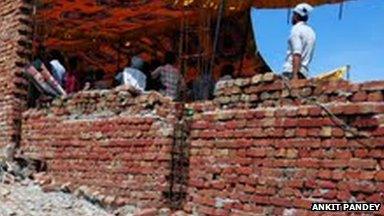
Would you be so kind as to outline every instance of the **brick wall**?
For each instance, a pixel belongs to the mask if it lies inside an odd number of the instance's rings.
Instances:
[[[21,113],[24,108],[25,96],[25,87],[26,83],[22,77],[21,79],[21,69],[30,57],[30,52],[29,52],[31,45],[31,32],[29,14],[31,13],[31,9],[29,5],[26,1],[18,0],[1,0],[0,5],[0,87],[0,148],[8,144],[18,144],[19,138]]]
[[[70,187],[87,188],[111,205],[130,204],[141,208],[170,206],[201,215],[247,215],[257,213],[275,215],[301,215],[307,212],[312,201],[333,201],[337,202],[356,201],[384,202],[384,158],[383,154],[384,136],[384,107],[383,98],[384,82],[372,82],[360,84],[352,84],[344,81],[321,83],[306,81],[284,83],[272,73],[246,79],[232,80],[221,84],[212,102],[186,104],[183,116],[181,104],[176,104],[154,92],[139,97],[127,89],[81,92],[68,98],[58,99],[44,109],[25,111],[23,117],[21,149],[25,156],[45,160],[48,166],[47,172],[59,183],[69,182]]]
[[[177,121],[177,105],[156,93],[140,96],[135,96],[125,90],[112,90],[110,91],[99,91],[83,92],[66,99],[59,99],[53,102],[50,107],[40,110],[30,110],[24,113],[23,118],[21,149],[26,157],[45,160],[47,167],[47,173],[52,176],[56,184],[70,183],[69,188],[74,191],[78,188],[86,188],[91,195],[99,194],[99,198],[111,205],[127,204],[142,208],[151,207],[161,207],[167,203],[170,198],[172,159],[171,155],[174,139],[174,126]]]
[[[272,73],[268,73],[263,75],[257,75],[250,79],[249,78],[232,80],[225,82],[218,86],[218,90],[214,101],[217,106],[223,109],[240,108],[257,108],[266,107],[295,106],[309,104],[313,104],[313,98],[319,103],[344,102],[383,102],[383,95],[384,81],[376,81],[359,84],[341,81],[317,82],[313,80],[300,80],[293,82],[285,82],[279,77]]]
[[[184,206],[185,212],[203,215],[306,215],[313,201],[345,202],[349,201],[384,202],[384,124],[383,82],[373,82],[361,84],[350,84],[346,82],[333,82],[316,84],[312,81],[289,82],[292,89],[288,92],[281,80],[271,74],[247,79],[230,81],[223,84],[217,93],[217,97],[213,102],[189,104],[189,108],[195,110],[195,116],[188,118],[191,124],[187,199]],[[342,121],[350,126],[347,130],[343,130]],[[330,116],[329,111],[337,115],[337,119]],[[316,98],[317,103],[310,99]],[[319,102],[321,106],[315,105]]]

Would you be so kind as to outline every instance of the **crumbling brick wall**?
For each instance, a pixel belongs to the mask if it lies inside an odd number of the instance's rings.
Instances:
[[[71,182],[70,187],[87,185],[92,194],[102,194],[101,198],[112,205],[129,204],[142,208],[168,206],[181,207],[187,212],[202,215],[244,215],[248,213],[300,215],[307,212],[312,201],[333,201],[337,202],[356,201],[383,202],[384,183],[383,170],[384,121],[383,82],[372,82],[360,84],[352,84],[344,81],[319,83],[313,81],[283,82],[273,74],[267,74],[247,79],[231,80],[220,85],[212,102],[186,104],[184,116],[182,106],[153,92],[147,95],[136,96],[125,90],[97,91],[83,92],[64,99],[58,99],[45,109],[27,111],[23,115],[23,123],[21,149],[26,156],[46,160],[49,172],[60,183]]]
[[[10,144],[16,145],[19,141],[21,118],[21,113],[25,107],[26,83],[21,75],[22,67],[27,63],[30,58],[31,44],[31,35],[32,31],[29,16],[31,13],[31,7],[28,1],[16,0],[1,0],[0,5],[0,78],[0,148]]]
[[[171,155],[174,133],[174,126],[177,120],[177,104],[155,92],[140,96],[134,96],[128,91],[110,90],[112,91],[101,91],[81,92],[70,98],[55,100],[49,108],[38,110],[30,110],[24,113],[23,118],[21,149],[25,156],[46,161],[47,167],[47,173],[52,176],[56,183],[64,184],[68,182],[69,189],[84,188],[92,196],[99,196],[102,202],[111,205],[129,204],[140,208],[153,207],[162,207],[169,200],[171,165],[172,159]]]
[[[292,88],[288,91],[282,81],[271,74],[250,79],[235,80],[224,83],[217,93],[217,97],[213,102],[190,104],[190,108],[195,110],[195,115],[191,117],[189,178],[186,204],[184,206],[185,211],[202,215],[247,215],[251,213],[265,215],[303,215],[309,212],[312,201],[344,202],[353,201],[382,203],[384,188],[384,124],[383,82],[372,82],[358,85],[345,82],[314,83],[310,81],[304,81],[287,83]],[[314,97],[321,105],[308,99]],[[342,122],[348,124],[351,128],[345,128]],[[332,118],[329,111],[339,118]]]

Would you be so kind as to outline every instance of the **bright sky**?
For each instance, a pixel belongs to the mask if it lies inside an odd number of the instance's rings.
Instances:
[[[310,75],[313,76],[348,64],[351,65],[351,78],[353,81],[384,80],[384,0],[355,0],[344,4],[343,13],[343,17],[339,21],[339,5],[328,5],[315,8],[311,15],[309,23],[315,30],[317,34],[317,42],[314,60],[311,65],[311,70]],[[287,24],[287,16],[288,12],[286,8],[285,10],[257,10],[255,16],[252,17],[256,24],[257,43],[260,51],[274,71],[281,71],[287,48],[287,40],[291,26]]]

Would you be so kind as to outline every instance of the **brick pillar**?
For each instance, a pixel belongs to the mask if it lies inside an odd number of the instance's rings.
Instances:
[[[0,3],[0,149],[6,145],[11,144],[17,145],[20,138],[21,114],[25,108],[26,100],[26,81],[22,77],[22,69],[29,60],[31,56],[31,43],[32,23],[30,17],[32,10],[31,6],[28,0],[1,0]]]

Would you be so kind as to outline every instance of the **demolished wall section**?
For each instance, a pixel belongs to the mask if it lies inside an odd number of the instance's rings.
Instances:
[[[98,91],[78,93],[71,98],[55,100],[50,107],[42,110],[30,110],[24,113],[23,120],[21,149],[26,157],[43,160],[46,162],[47,168],[46,172],[53,177],[53,184],[66,184],[72,192],[81,187],[82,191],[108,205],[131,205],[138,208],[161,207],[165,205],[169,199],[171,167],[172,161],[171,153],[173,145],[174,127],[177,121],[177,105],[157,93],[150,93],[146,95],[136,96],[126,90],[114,90],[110,91]]]

